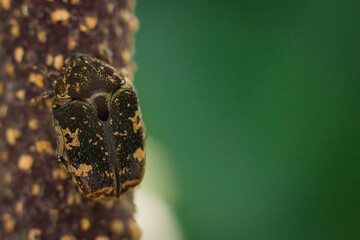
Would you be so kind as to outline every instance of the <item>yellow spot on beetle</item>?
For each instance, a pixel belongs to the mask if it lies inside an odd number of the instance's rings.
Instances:
[[[80,92],[80,83],[78,82],[76,83],[75,84],[75,91]]]
[[[22,154],[24,155],[21,155],[18,161],[18,168],[22,170],[26,171],[30,170],[33,165],[34,161],[34,158],[31,156],[26,154]]]
[[[7,142],[11,145],[15,145],[17,138],[18,140],[21,136],[21,134],[20,130],[13,128],[9,128],[8,130],[7,128],[6,134],[6,138]]]
[[[142,179],[135,179],[133,180],[129,180],[125,182],[122,184],[121,185],[120,189],[123,190],[123,189],[127,189],[128,187],[132,187],[138,184],[141,180]]]
[[[74,147],[80,147],[80,143],[78,139],[78,135],[79,129],[76,129],[74,133],[71,132],[69,128],[65,128],[67,129],[62,129],[63,135],[64,136],[66,136],[68,134],[71,139],[71,142],[65,144],[65,146],[67,150],[71,150],[73,146]]]
[[[80,165],[77,169],[71,165],[71,168],[75,176],[88,177],[88,173],[93,169],[91,165],[81,164]]]
[[[129,118],[133,123],[133,127],[135,132],[136,132],[142,127],[142,123],[140,119],[139,120],[140,115],[140,111],[138,109],[135,113],[134,117],[130,118]]]
[[[4,91],[4,86],[2,82],[0,84],[0,95],[2,95]]]
[[[18,47],[16,47],[14,51],[14,58],[17,63],[18,63],[22,62],[24,54],[24,49],[20,46]]]
[[[96,135],[99,139],[101,141],[104,139],[99,135],[101,134],[96,134]]]
[[[140,148],[139,148],[135,151],[134,156],[134,157],[138,159],[139,162],[142,162],[145,158],[145,152]]]
[[[78,4],[80,0],[71,0],[71,4],[73,5],[77,5]]]
[[[90,198],[99,198],[101,199],[104,195],[108,195],[112,193],[114,191],[114,187],[104,187],[100,189],[99,189],[94,192],[87,194],[87,197]]]

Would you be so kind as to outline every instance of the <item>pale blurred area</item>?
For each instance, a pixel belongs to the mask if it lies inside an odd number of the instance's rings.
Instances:
[[[143,231],[141,240],[182,240],[184,239],[178,218],[175,214],[174,208],[181,199],[180,185],[176,174],[172,167],[171,163],[173,160],[166,148],[163,144],[153,138],[148,137],[146,141],[146,171],[144,179],[140,187],[135,192],[135,201],[137,208],[136,218]]]

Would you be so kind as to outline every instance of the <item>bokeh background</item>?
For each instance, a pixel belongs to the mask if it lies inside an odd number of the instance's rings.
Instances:
[[[153,187],[158,188],[179,220],[185,239],[360,239],[360,32],[360,1],[305,0],[299,1],[250,1],[186,0],[180,1],[158,0],[154,1],[138,1],[136,14],[140,21],[140,30],[136,36],[136,60],[138,67],[136,82],[144,118],[149,134],[149,152],[158,151],[162,157],[152,157],[144,183],[152,182],[153,178],[161,176],[170,180],[157,182]],[[158,220],[155,213],[152,219]]]

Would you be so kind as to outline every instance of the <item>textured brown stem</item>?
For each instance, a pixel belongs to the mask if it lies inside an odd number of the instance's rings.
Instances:
[[[131,61],[133,34],[137,29],[137,19],[133,16],[134,0],[128,0],[0,0],[0,38],[1,42],[0,57],[0,222],[0,239],[114,239],[139,239],[140,231],[133,217],[134,207],[132,193],[128,193],[116,202],[99,203],[84,199],[64,172],[60,169],[55,156],[56,141],[49,108],[31,105],[30,100],[44,92],[54,90],[54,82],[48,77],[48,73],[59,70],[66,58],[76,53],[83,53],[112,62],[114,66],[125,69],[131,74],[133,65]]]

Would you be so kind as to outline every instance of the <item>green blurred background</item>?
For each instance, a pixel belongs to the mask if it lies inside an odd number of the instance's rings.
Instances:
[[[180,192],[178,203],[173,205],[187,239],[360,239],[360,77],[360,1],[248,1],[188,0],[179,1],[159,0],[155,1],[138,1],[136,12],[142,26],[136,37],[136,61],[138,65],[136,84],[139,94],[144,118],[150,137],[158,140],[168,149],[171,156],[169,163],[178,176]]]

